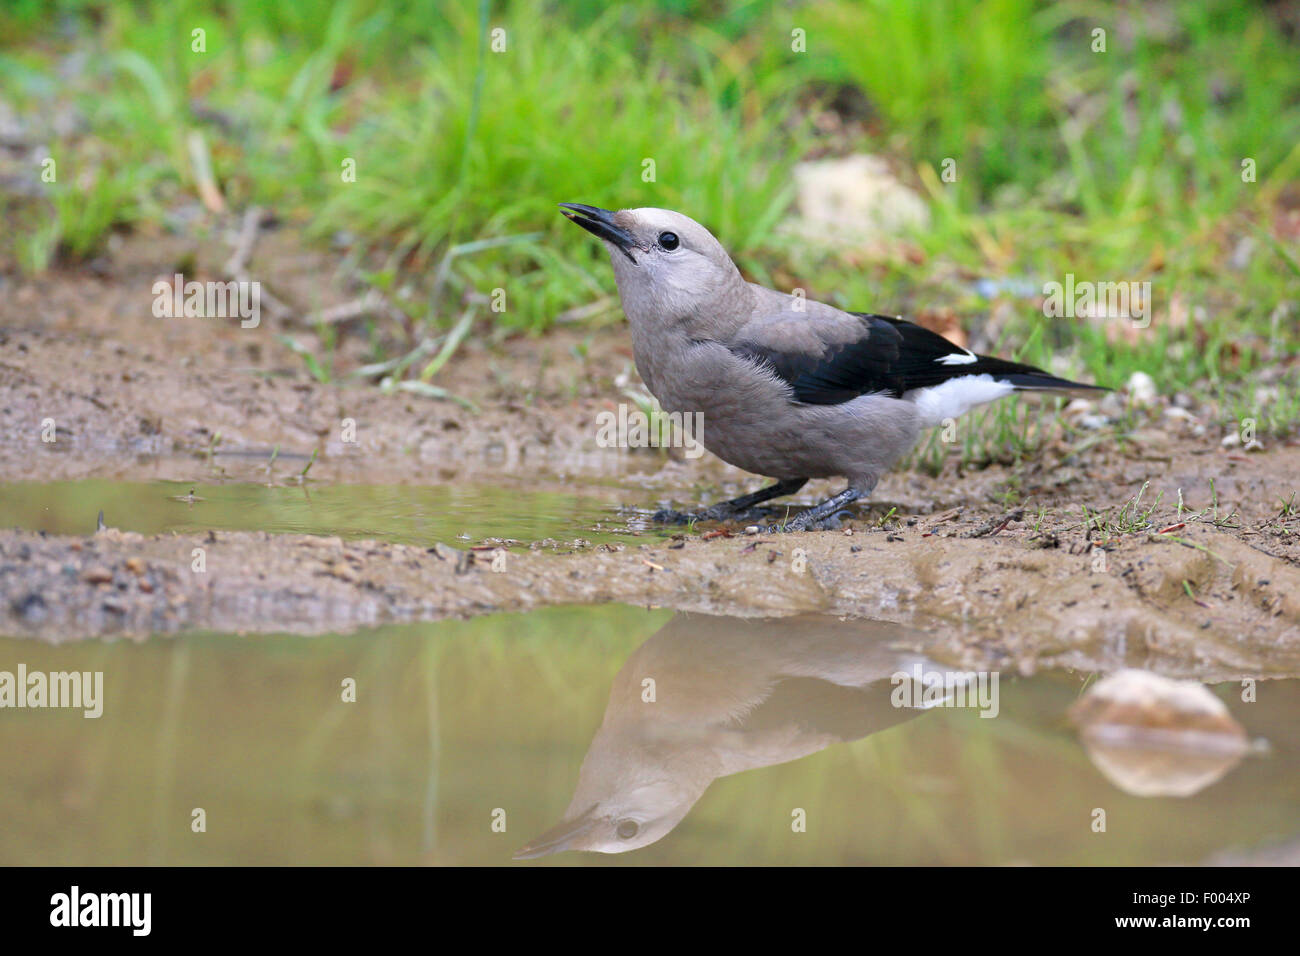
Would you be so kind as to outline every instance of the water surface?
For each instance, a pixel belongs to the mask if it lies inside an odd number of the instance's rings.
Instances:
[[[617,855],[565,850],[513,865],[730,864],[1114,864],[1195,863],[1300,838],[1300,680],[1259,682],[1257,703],[1242,703],[1238,684],[1214,688],[1252,737],[1268,739],[1271,754],[1247,758],[1190,798],[1140,798],[1118,789],[1093,766],[1063,716],[1089,675],[1064,673],[1001,679],[998,716],[985,719],[975,707],[901,711],[891,706],[889,673],[921,661],[913,634],[889,624],[818,619],[760,623],[609,605],[377,629],[344,637],[242,637],[220,634],[51,646],[27,640],[0,639],[0,671],[98,670],[104,674],[104,712],[97,720],[66,710],[0,709],[0,864],[505,864],[569,815],[574,800],[675,819],[644,846]],[[190,830],[195,808],[205,811],[206,833]],[[1106,810],[1106,832],[1092,830],[1097,808]],[[355,704],[341,699],[348,679],[356,682]],[[645,679],[654,681],[655,701],[644,702]],[[800,811],[807,829],[791,828]]]
[[[620,511],[623,494],[616,488],[600,485],[576,486],[569,494],[477,485],[396,486],[228,483],[213,484],[86,480],[43,483],[23,482],[0,484],[0,526],[70,535],[93,533],[101,509],[109,526],[146,534],[235,530],[332,535],[414,544],[508,538],[527,542],[580,537],[594,543],[630,539],[649,526],[643,518]]]

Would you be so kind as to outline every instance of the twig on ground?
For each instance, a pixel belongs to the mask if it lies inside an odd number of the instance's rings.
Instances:
[[[201,133],[195,130],[190,132],[187,138],[187,145],[199,195],[203,203],[211,212],[219,214],[226,212],[226,205],[212,171],[210,156],[206,142]]]
[[[957,537],[968,538],[974,538],[995,535],[1003,530],[1014,520],[1021,520],[1025,512],[1024,508],[1017,508],[999,518],[990,519],[978,527],[960,533]]]
[[[258,236],[263,217],[263,210],[257,206],[252,206],[245,211],[232,255],[224,267],[226,274],[232,278],[239,279],[245,275],[249,259]]]

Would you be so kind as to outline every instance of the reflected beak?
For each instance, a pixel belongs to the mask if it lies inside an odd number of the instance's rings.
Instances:
[[[562,822],[526,845],[514,854],[513,859],[517,860],[532,859],[572,849],[575,842],[590,832],[600,820],[596,813],[596,805],[594,805],[576,819]]]
[[[636,260],[632,255],[630,250],[638,245],[632,235],[613,223],[614,212],[596,207],[574,203],[560,203],[563,213],[568,219],[599,238],[615,245],[635,264]]]

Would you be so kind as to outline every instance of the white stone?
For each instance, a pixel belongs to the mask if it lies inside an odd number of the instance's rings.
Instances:
[[[837,245],[868,241],[884,234],[894,234],[927,227],[930,219],[928,206],[919,194],[899,181],[879,156],[856,154],[847,157],[804,162],[797,165],[793,172],[797,190],[798,217],[793,226],[794,231],[806,239],[820,244]]]
[[[1137,371],[1132,374],[1127,383],[1126,389],[1134,403],[1141,406],[1148,406],[1154,403],[1158,397],[1158,393],[1155,382],[1150,375],[1141,371]]]

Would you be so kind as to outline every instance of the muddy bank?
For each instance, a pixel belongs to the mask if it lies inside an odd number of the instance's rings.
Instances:
[[[551,409],[506,404],[475,414],[451,402],[436,402],[407,395],[385,395],[373,387],[324,385],[298,375],[261,375],[236,369],[207,366],[200,357],[181,357],[145,345],[139,352],[113,341],[26,332],[0,333],[0,480],[61,479],[88,477],[255,480],[278,445],[277,472],[286,479],[300,472],[315,450],[319,455],[310,472],[314,479],[373,483],[448,482],[474,475],[538,467],[556,475],[573,468],[588,474],[614,473],[625,463],[607,452],[582,460],[574,452],[583,433],[592,433],[595,409],[571,408],[563,416]],[[53,421],[53,441],[42,440],[47,421]]]
[[[680,450],[603,448],[596,443],[597,415],[623,400],[614,379],[621,330],[602,334],[603,374],[610,379],[598,395],[540,398],[530,404],[497,395],[485,378],[476,412],[448,402],[381,392],[373,386],[322,384],[302,374],[264,375],[215,357],[222,349],[176,359],[171,349],[51,331],[0,331],[0,481],[108,478],[135,480],[294,482],[315,451],[311,480],[371,484],[442,484],[484,480],[558,489],[573,481],[616,481],[628,489],[627,504],[639,507],[688,506],[751,490],[763,481],[708,456],[688,461]],[[951,465],[938,478],[913,470],[884,475],[869,507],[921,513],[965,505],[988,505],[1010,487],[1029,506],[1108,508],[1135,494],[1145,481],[1170,504],[1181,490],[1190,508],[1207,505],[1212,479],[1224,510],[1237,509],[1248,520],[1263,520],[1296,490],[1300,446],[1277,442],[1264,453],[1245,454],[1219,446],[1217,434],[1194,436],[1186,422],[1162,421],[1132,431],[1123,450],[1103,434],[1083,455],[1054,440],[1017,468],[999,465],[960,473]],[[812,504],[839,489],[828,482],[813,482],[791,503]],[[464,364],[486,372],[493,360],[480,356]],[[42,440],[50,419],[55,441]],[[559,338],[542,348],[563,351]],[[278,446],[276,462],[268,472],[267,463]]]
[[[606,601],[743,616],[809,612],[893,620],[929,629],[938,642],[926,651],[953,663],[1030,672],[1042,666],[1108,671],[1122,665],[1154,667],[1167,674],[1210,680],[1300,674],[1300,572],[1211,526],[1186,526],[1177,535],[1134,535],[1109,543],[1102,559],[1080,533],[1042,538],[1023,526],[970,538],[985,524],[953,518],[892,533],[860,531],[681,539],[628,547],[578,548],[569,553],[509,552],[494,565],[493,553],[251,533],[145,537],[110,529],[83,540],[16,532],[0,533],[0,632],[57,641],[202,629],[246,633],[347,631],[370,624]]]

